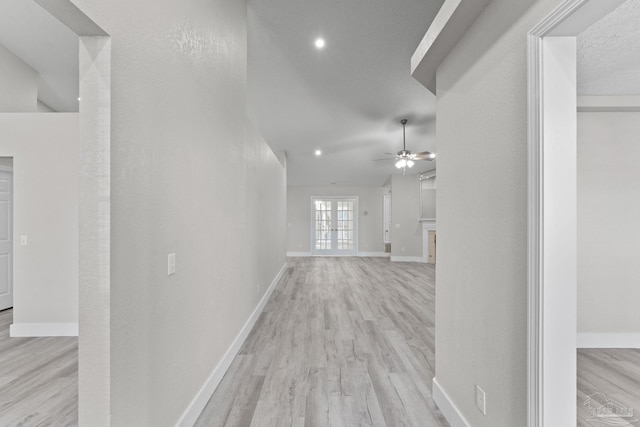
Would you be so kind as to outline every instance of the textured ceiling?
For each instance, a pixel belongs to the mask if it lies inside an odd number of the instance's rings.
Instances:
[[[69,112],[78,111],[78,36],[62,24],[32,0],[0,0],[0,43],[32,68],[39,73],[38,90],[38,96],[40,100],[55,110],[62,112]]]
[[[579,35],[577,42],[578,48],[578,94],[583,95],[640,95],[640,0],[629,0]]]
[[[288,179],[289,185],[346,185],[380,186],[384,184],[392,173],[399,173],[392,162],[373,162],[387,152],[394,153],[402,149],[402,133],[401,118],[407,117],[407,148],[415,152],[428,150],[435,152],[435,97],[410,76],[410,58],[442,4],[443,0],[335,0],[321,1],[249,0],[249,40],[248,99],[249,115],[273,149],[287,151]],[[435,162],[418,162],[409,172],[415,173],[435,168]],[[327,41],[324,50],[316,50],[312,44],[319,35]],[[324,154],[317,158],[313,153],[318,148]]]

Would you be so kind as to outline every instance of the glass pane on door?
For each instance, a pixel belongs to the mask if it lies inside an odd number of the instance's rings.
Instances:
[[[332,250],[332,200],[315,200],[315,250]]]
[[[312,234],[313,240],[312,244],[313,252],[317,254],[332,255],[344,255],[355,254],[356,244],[355,240],[357,223],[356,199],[346,199],[334,198],[332,199],[313,199],[312,230]]]
[[[352,200],[343,200],[341,201],[337,201],[337,217],[338,221],[337,228],[337,250],[352,250],[354,247],[354,204]]]

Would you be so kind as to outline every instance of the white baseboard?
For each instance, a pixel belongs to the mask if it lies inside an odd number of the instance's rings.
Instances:
[[[285,263],[274,279],[261,300],[238,334],[233,342],[223,357],[211,373],[205,382],[191,402],[179,420],[176,426],[183,427],[192,427],[211,397],[235,358],[259,317],[271,295],[279,282],[286,269],[287,264]]]
[[[446,392],[438,382],[436,378],[433,378],[433,384],[432,395],[435,402],[442,413],[451,426],[452,427],[470,427],[470,423],[465,418]]]
[[[353,254],[349,255],[314,255],[310,252],[287,252],[286,255],[288,257],[310,257],[314,256],[323,257],[321,256],[330,257],[348,256],[369,257],[389,257],[391,253],[379,252],[359,252],[353,256]]]
[[[416,257],[396,256],[391,256],[390,259],[393,262],[414,262],[423,263],[426,261],[421,257]]]
[[[360,252],[356,255],[359,257],[390,257],[390,253],[380,252]]]
[[[78,323],[14,323],[10,325],[10,337],[41,337],[64,336],[78,336],[79,326],[78,328]]]
[[[311,252],[287,252],[286,255],[288,257],[310,257],[312,256]]]
[[[577,348],[640,348],[640,333],[577,333]]]

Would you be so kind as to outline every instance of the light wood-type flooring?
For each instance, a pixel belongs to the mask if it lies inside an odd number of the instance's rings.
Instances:
[[[431,384],[434,374],[434,267],[418,263],[392,263],[386,258],[291,258],[284,276],[239,354],[198,420],[196,426],[324,426],[449,426],[431,399]]]
[[[11,309],[0,312],[0,427],[25,427],[54,426],[59,427],[76,426],[78,422],[78,390],[77,337],[9,338],[9,326],[12,322],[13,314]]]
[[[578,376],[577,411],[579,427],[586,427],[614,425],[631,425],[635,427],[640,426],[640,349],[579,349],[577,353]],[[592,418],[592,410],[606,404],[607,400],[611,400],[613,405],[629,409],[633,412],[632,417],[630,412],[621,417],[604,419]]]
[[[382,258],[291,258],[286,272],[245,344],[197,422],[196,426],[337,426],[341,425],[412,426],[447,426],[431,399],[431,380],[434,375],[434,270],[430,265],[407,263],[392,263]],[[9,338],[12,310],[0,311],[0,427],[77,426],[77,338]],[[635,416],[619,421],[634,421],[640,419],[640,349],[581,349],[577,351],[578,363],[577,415],[579,427],[604,425],[592,420],[587,399],[592,395],[593,408],[602,396],[632,410]]]

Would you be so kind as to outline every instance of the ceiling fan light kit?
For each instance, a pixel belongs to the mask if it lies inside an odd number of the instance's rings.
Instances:
[[[407,167],[410,168],[414,166],[415,162],[419,160],[424,161],[431,161],[437,156],[433,153],[426,151],[414,154],[409,150],[406,149],[406,129],[407,119],[402,119],[401,123],[403,127],[403,150],[399,151],[395,157],[396,158],[382,159],[378,160],[398,160],[395,164],[396,168],[406,170]]]

